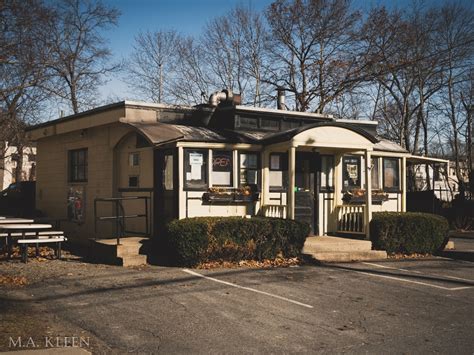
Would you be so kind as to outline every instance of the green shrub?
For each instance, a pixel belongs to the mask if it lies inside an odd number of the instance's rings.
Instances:
[[[236,261],[246,259],[253,259],[258,260],[275,258],[281,253],[286,257],[294,257],[299,255],[310,230],[308,225],[297,221],[283,219],[259,217],[249,219],[237,217],[199,217],[172,221],[168,226],[166,235],[169,252],[178,264],[192,266],[202,262],[217,260]]]
[[[425,213],[417,213],[409,212],[405,213],[385,212],[374,213],[370,225],[370,236],[374,249],[378,249],[385,250],[389,253],[404,253],[408,254],[417,253],[433,253],[444,246],[447,238],[449,227],[447,219],[441,216]]]

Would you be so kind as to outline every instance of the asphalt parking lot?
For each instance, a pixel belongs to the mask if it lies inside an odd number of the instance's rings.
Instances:
[[[75,260],[66,261],[32,262],[25,266],[20,263],[2,263],[2,272],[26,275],[30,282],[27,287],[1,289],[0,350],[13,350],[8,344],[9,337],[28,336],[40,338],[44,335],[81,336],[90,338],[90,351],[98,353],[386,353],[423,353],[432,352],[472,354],[474,350],[474,263],[465,261],[434,258],[430,260],[411,260],[364,263],[313,265],[274,269],[244,269],[194,270],[151,266],[140,269],[126,269],[118,267],[88,264]]]

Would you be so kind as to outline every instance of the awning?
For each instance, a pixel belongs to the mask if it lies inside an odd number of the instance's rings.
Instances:
[[[237,132],[229,130],[216,130],[208,128],[187,125],[183,125],[160,123],[148,123],[128,122],[126,123],[132,126],[141,134],[146,137],[151,144],[156,145],[162,145],[167,143],[179,141],[194,142],[223,143],[247,143],[252,144],[259,143],[260,137],[244,132]]]
[[[449,167],[449,160],[431,157],[430,157],[412,155],[406,158],[407,162],[415,164],[425,164],[436,163],[447,164]]]

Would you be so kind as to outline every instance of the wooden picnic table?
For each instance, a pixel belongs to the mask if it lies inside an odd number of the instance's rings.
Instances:
[[[0,226],[8,224],[30,224],[34,222],[34,220],[32,219],[14,218],[3,218],[1,219],[0,220]]]
[[[36,232],[36,237],[38,237],[38,233],[42,230],[51,229],[53,225],[49,224],[36,224],[30,223],[24,222],[26,223],[13,223],[6,224],[0,223],[0,230],[3,231],[2,236],[5,235],[6,241],[5,245],[7,249],[8,254],[8,258],[10,258],[12,253],[13,241],[14,238],[18,239],[25,238],[25,234],[28,232]],[[11,235],[15,233],[20,235],[14,237]],[[38,245],[35,252],[38,254]]]

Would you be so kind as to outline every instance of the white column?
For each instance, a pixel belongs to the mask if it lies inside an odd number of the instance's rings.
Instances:
[[[366,205],[365,212],[365,216],[366,238],[369,239],[370,235],[369,225],[372,218],[372,197],[371,174],[371,152],[367,150],[365,152],[365,190],[365,197],[366,197],[365,201]]]
[[[406,202],[407,186],[406,182],[407,176],[406,161],[406,157],[402,157],[401,164],[401,194],[402,192],[401,200],[401,212],[406,212]]]
[[[296,147],[291,146],[288,151],[288,160],[289,158],[288,166],[288,170],[289,180],[287,198],[287,219],[294,219],[295,215],[295,173],[296,151]]]
[[[178,199],[179,209],[178,214],[178,218],[181,219],[186,217],[186,199],[184,189],[184,154],[183,147],[178,147]]]
[[[266,205],[269,204],[269,157],[270,153],[266,150],[265,149],[262,153],[262,195],[261,202],[262,200],[262,205]]]

